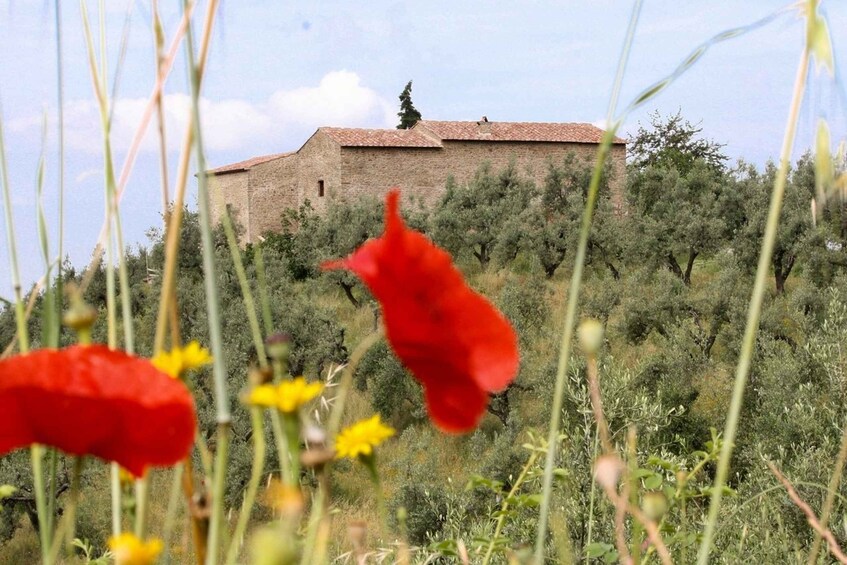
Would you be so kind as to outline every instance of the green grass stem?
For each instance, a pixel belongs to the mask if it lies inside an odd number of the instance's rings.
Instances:
[[[263,423],[263,408],[253,406],[251,410],[251,416],[253,447],[253,456],[250,476],[245,495],[233,535],[230,541],[225,563],[231,565],[235,563],[243,543],[243,540],[255,500],[264,467],[266,447]]]
[[[167,565],[170,560],[170,549],[177,512],[180,507],[180,501],[182,497],[181,491],[184,471],[186,466],[181,462],[173,468],[173,472],[171,478],[172,483],[170,489],[167,508],[165,515],[162,535],[164,551],[162,557],[162,561],[163,565]]]
[[[747,319],[739,361],[737,366],[732,396],[723,434],[723,443],[718,461],[716,474],[709,506],[709,512],[703,537],[698,553],[698,565],[707,565],[718,521],[723,491],[727,478],[739,421],[741,407],[756,343],[764,295],[771,270],[771,263],[778,227],[798,118],[807,78],[810,54],[807,46],[802,53],[795,80],[790,108],[780,158],[780,163],[771,197],[766,228],[761,248],[752,295],[748,307]]]
[[[231,413],[226,380],[227,373],[224,356],[215,265],[207,175],[199,108],[201,79],[194,51],[192,26],[189,22],[186,32],[186,55],[191,93],[191,108],[196,167],[198,171],[198,203],[202,248],[202,256],[211,351],[214,359],[213,364],[214,394],[218,427],[218,437],[213,478],[212,507],[208,536],[206,564],[217,565],[223,524],[223,503],[226,481]],[[211,0],[207,8],[207,18],[202,41],[208,42],[217,7],[217,0]],[[184,0],[183,9],[188,10],[188,1]]]
[[[589,187],[583,214],[573,273],[570,281],[564,325],[561,339],[554,394],[551,410],[544,470],[542,482],[542,497],[540,506],[534,555],[534,562],[539,565],[543,564],[552,496],[552,487],[566,381],[567,368],[570,360],[571,350],[574,335],[577,309],[584,268],[587,245],[597,196],[604,165],[617,128],[612,122],[635,31],[640,14],[642,0],[635,0],[624,40],[612,89],[607,116],[607,128],[598,151]]]
[[[64,133],[64,82],[62,30],[60,0],[55,0],[54,10],[55,14],[56,44],[57,113],[58,168],[58,229],[57,238],[58,256],[57,275],[55,285],[56,300],[54,305],[56,309],[56,334],[58,339],[59,331],[63,309],[63,303],[64,229],[64,190],[65,168]]]
[[[497,539],[502,531],[506,518],[510,500],[517,494],[518,490],[525,480],[530,470],[535,464],[540,454],[537,452],[533,451],[507,496],[503,500],[495,528],[495,530],[487,547],[485,555],[481,565],[488,565],[493,554]]]
[[[257,314],[256,307],[247,277],[238,243],[229,213],[224,213],[221,220],[230,251],[243,300],[254,345],[260,367],[267,368],[268,362],[265,350],[264,341]]]

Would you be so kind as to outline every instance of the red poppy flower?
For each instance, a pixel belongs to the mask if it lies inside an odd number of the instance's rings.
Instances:
[[[175,464],[188,454],[193,444],[196,422],[193,398],[183,383],[159,371],[147,360],[97,345],[71,347],[60,350],[44,349],[0,361],[0,455],[36,443],[52,446],[73,455],[92,455],[118,463],[136,476],[142,475],[146,466],[165,466]]]
[[[433,422],[444,431],[463,432],[473,429],[485,411],[489,393],[503,390],[516,376],[519,361],[516,335],[510,324],[486,299],[468,287],[448,253],[435,245],[421,233],[408,229],[398,212],[399,192],[395,189],[387,195],[385,231],[381,237],[367,242],[347,258],[323,264],[324,269],[348,269],[361,278],[381,304],[388,341],[402,362],[423,385],[428,409]]]

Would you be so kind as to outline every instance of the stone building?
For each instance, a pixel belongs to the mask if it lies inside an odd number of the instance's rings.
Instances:
[[[307,200],[320,212],[331,198],[355,198],[363,195],[382,196],[392,187],[400,187],[403,197],[416,196],[431,204],[443,193],[448,177],[452,175],[460,183],[470,180],[481,164],[487,161],[497,171],[512,162],[538,184],[543,183],[550,163],[560,162],[570,151],[592,160],[603,133],[601,129],[585,123],[490,122],[484,118],[479,122],[421,120],[409,130],[320,127],[296,152],[263,156],[209,170],[212,218],[216,223],[228,205],[245,229],[244,240],[252,243],[264,232],[280,229],[282,209],[298,207]],[[613,194],[619,201],[624,185],[625,141],[616,137],[611,152]]]

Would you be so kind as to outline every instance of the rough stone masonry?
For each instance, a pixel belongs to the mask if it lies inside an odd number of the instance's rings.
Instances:
[[[570,152],[587,159],[593,159],[604,132],[589,123],[491,122],[484,118],[480,121],[420,121],[409,130],[320,127],[297,151],[258,157],[210,170],[212,220],[217,223],[228,205],[244,229],[242,243],[255,242],[263,233],[280,229],[283,209],[300,207],[307,199],[317,211],[324,210],[329,199],[351,199],[366,195],[381,197],[392,187],[399,187],[404,198],[414,197],[433,205],[444,191],[449,175],[460,183],[469,181],[482,163],[488,162],[494,170],[500,170],[512,162],[539,185],[543,182],[550,164],[560,162]],[[618,205],[622,200],[625,178],[625,141],[616,137],[610,153],[612,198]]]

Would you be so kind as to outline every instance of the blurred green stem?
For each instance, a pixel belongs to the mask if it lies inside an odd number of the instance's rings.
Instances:
[[[186,32],[186,59],[191,90],[191,111],[198,184],[198,208],[202,247],[202,258],[211,353],[213,357],[213,374],[218,438],[213,476],[212,506],[208,536],[206,564],[217,565],[222,536],[223,520],[223,505],[230,438],[231,416],[229,396],[227,392],[227,373],[221,331],[221,323],[215,264],[207,174],[199,108],[200,102],[200,74],[194,51],[193,27],[189,21]],[[207,9],[207,18],[204,26],[203,43],[208,42],[217,8],[218,0],[210,0]],[[188,7],[188,0],[183,0],[184,12]]]
[[[251,474],[236,526],[228,550],[225,563],[231,565],[236,561],[249,520],[261,477],[265,462],[265,454],[266,448],[263,423],[263,409],[254,405],[251,409],[251,415],[253,446],[253,456]]]
[[[335,435],[339,432],[348,394],[353,382],[353,376],[358,365],[364,355],[383,335],[383,330],[381,328],[365,337],[357,346],[351,355],[350,360],[344,369],[339,384],[338,391],[334,399],[334,405],[332,410],[327,428],[327,434],[331,441],[334,441]]]
[[[764,295],[769,276],[791,156],[801,103],[804,95],[810,54],[805,46],[798,66],[780,159],[780,163],[772,193],[766,227],[758,263],[753,291],[748,307],[747,320],[729,409],[723,435],[723,441],[709,505],[709,512],[703,537],[698,554],[698,565],[704,565],[708,563],[719,515],[723,491],[727,478],[737,430],[744,393],[755,348]]]
[[[574,335],[577,308],[593,214],[605,162],[618,125],[613,119],[630,50],[641,8],[642,0],[635,0],[630,18],[629,24],[619,59],[607,113],[606,130],[599,147],[584,208],[574,267],[569,286],[566,312],[560,347],[553,401],[551,409],[546,455],[542,487],[542,498],[540,506],[534,555],[535,565],[541,565],[544,561],[544,557],[549,517],[552,499],[553,474],[555,466],[567,372]]]
[[[45,565],[51,565],[56,562],[63,545],[67,540],[68,544],[74,537],[77,507],[78,503],[82,470],[84,466],[85,456],[76,456],[74,460],[67,506],[65,507],[63,516],[52,540],[48,554],[45,560]]]
[[[162,561],[163,565],[167,565],[170,560],[170,549],[174,526],[181,496],[181,488],[185,467],[184,463],[180,463],[173,468],[172,481],[166,514],[165,515],[162,538],[163,540],[164,553],[162,557]]]

